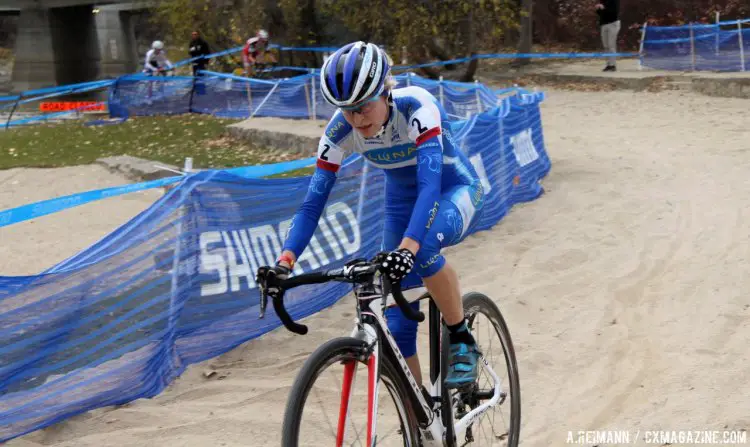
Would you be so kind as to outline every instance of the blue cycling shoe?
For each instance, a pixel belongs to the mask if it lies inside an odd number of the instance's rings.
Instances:
[[[447,389],[461,389],[469,386],[477,380],[478,374],[478,363],[481,353],[476,344],[456,343],[452,343],[450,347],[449,370],[444,382]]]

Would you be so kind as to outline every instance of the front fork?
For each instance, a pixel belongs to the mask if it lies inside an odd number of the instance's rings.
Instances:
[[[381,350],[376,330],[371,325],[360,325],[352,332],[351,336],[364,341],[368,345],[367,362],[368,373],[367,377],[368,389],[367,446],[374,446],[376,441],[377,410],[378,406],[380,363]],[[358,359],[345,363],[337,431],[336,447],[341,447],[347,433],[349,410],[352,394],[352,390],[356,377]]]

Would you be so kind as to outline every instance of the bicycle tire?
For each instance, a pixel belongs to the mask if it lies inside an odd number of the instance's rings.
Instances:
[[[322,345],[310,355],[300,371],[289,394],[286,406],[282,431],[282,447],[297,447],[299,443],[300,427],[307,397],[316,379],[324,368],[334,363],[337,357],[361,360],[361,354],[366,348],[365,342],[351,337],[335,338]],[[401,422],[401,434],[404,439],[404,446],[419,446],[419,433],[417,420],[406,392],[405,384],[401,380],[391,359],[386,356],[382,356],[380,373],[384,383],[386,392],[391,392],[396,407],[405,413],[398,416]]]
[[[509,380],[510,398],[510,424],[508,428],[507,447],[518,447],[520,434],[521,414],[520,382],[515,351],[507,324],[496,304],[486,295],[476,292],[470,292],[463,296],[464,314],[471,320],[472,315],[479,313],[483,314],[493,325],[502,345]]]

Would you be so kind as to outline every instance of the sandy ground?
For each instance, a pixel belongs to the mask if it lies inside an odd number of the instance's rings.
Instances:
[[[554,164],[544,184],[548,193],[536,202],[517,207],[499,224],[447,252],[459,271],[464,289],[483,291],[494,298],[507,318],[517,348],[523,400],[522,446],[565,446],[568,431],[616,429],[631,431],[666,430],[750,429],[750,308],[748,264],[750,253],[750,140],[747,112],[750,100],[713,98],[673,92],[655,94],[626,92],[590,93],[550,91],[542,109],[547,148]],[[326,339],[350,332],[352,301],[345,301],[307,320],[312,332],[303,338],[278,330],[203,364],[193,366],[161,395],[116,409],[99,409],[7,444],[11,446],[249,446],[278,445],[283,410],[290,385],[307,355]],[[92,213],[84,209],[35,223],[38,251],[34,257],[23,253],[31,246],[16,229],[2,229],[3,240],[13,230],[14,263],[3,261],[2,269],[37,271],[41,250],[47,259],[62,258],[64,248],[73,253],[124,220],[126,212],[103,204],[101,209],[111,210],[98,225],[89,224]],[[218,371],[224,380],[206,379],[201,373],[208,367]],[[57,221],[76,231],[76,238],[67,237]],[[10,189],[23,190],[25,180]],[[0,202],[8,205],[8,192]]]
[[[88,247],[120,226],[155,202],[162,194],[159,188],[106,199],[66,210],[13,225],[0,228],[0,276],[35,275]],[[133,183],[125,177],[111,173],[103,167],[96,165],[51,169],[18,169],[0,170],[0,211],[39,201],[86,191]]]

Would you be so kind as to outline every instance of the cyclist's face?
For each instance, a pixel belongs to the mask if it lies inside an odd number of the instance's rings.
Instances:
[[[349,124],[360,133],[360,135],[366,138],[370,138],[376,135],[380,130],[388,117],[388,109],[385,96],[378,96],[375,100],[367,102],[360,107],[353,110],[341,109],[344,117]]]

